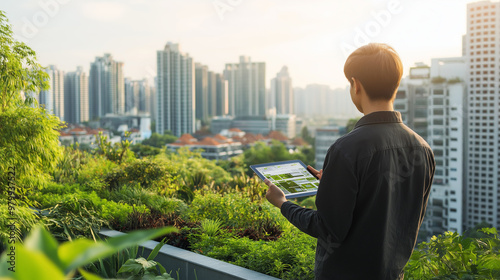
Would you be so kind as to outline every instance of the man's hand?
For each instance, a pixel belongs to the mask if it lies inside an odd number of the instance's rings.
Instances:
[[[284,192],[280,189],[268,179],[265,179],[264,182],[269,187],[266,193],[266,198],[270,203],[279,208],[281,208],[282,204],[287,201]]]
[[[323,171],[322,169],[319,171],[318,171],[311,166],[309,165],[308,164],[307,169],[312,173],[320,180],[322,176]]]

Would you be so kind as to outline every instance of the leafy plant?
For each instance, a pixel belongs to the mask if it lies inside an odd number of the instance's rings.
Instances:
[[[9,270],[10,265],[7,261],[7,251],[0,258],[0,278],[4,279],[23,280],[29,280],[33,279],[42,280],[61,280],[70,278],[74,276],[77,270],[87,279],[101,279],[101,278],[82,269],[82,267],[101,258],[109,256],[116,252],[137,244],[167,233],[175,231],[175,228],[167,228],[139,231],[116,237],[110,238],[105,242],[101,241],[96,242],[86,239],[81,239],[71,242],[66,242],[58,245],[55,239],[44,228],[36,227],[26,239],[23,244],[16,244],[16,267],[31,268],[29,269],[15,269]]]
[[[50,231],[57,240],[62,241],[77,239],[82,237],[95,238],[95,236],[103,226],[109,226],[108,221],[100,218],[99,213],[94,209],[98,208],[91,201],[83,199],[71,198],[44,210],[41,212],[48,220],[47,224]]]
[[[0,248],[0,252],[3,252],[5,248],[9,246],[9,240],[21,241],[24,236],[34,227],[39,224],[43,223],[37,215],[35,211],[27,207],[19,207],[16,211],[10,212],[7,203],[1,200],[0,201],[0,239],[1,243]]]
[[[94,151],[98,154],[103,155],[108,159],[120,165],[127,157],[129,149],[131,142],[128,140],[124,140],[120,141],[117,145],[113,145],[107,140],[107,136],[104,136],[101,131],[96,137],[97,147],[98,148]]]
[[[416,279],[500,279],[500,242],[497,230],[493,228],[485,228],[479,231],[487,234],[488,238],[465,238],[456,233],[448,232],[443,235],[433,236],[429,242],[422,242],[413,253],[405,269],[405,279],[411,280]]]
[[[55,167],[57,159],[61,156],[63,150],[59,147],[58,130],[61,126],[61,121],[49,112],[39,106],[32,94],[49,88],[48,76],[41,65],[37,63],[36,53],[24,43],[14,40],[12,29],[4,12],[0,10],[0,159],[0,175],[1,197],[5,197],[7,193],[5,187],[16,185],[13,191],[18,204],[29,203],[25,193],[36,187],[43,187],[49,179],[49,174]],[[9,170],[13,173],[9,177]]]
[[[206,219],[202,221],[201,222],[201,228],[203,232],[209,236],[213,236],[217,235],[217,234],[221,228],[222,224],[222,222],[218,219],[214,220]]]
[[[154,259],[163,245],[165,245],[165,240],[162,240],[153,250],[150,254],[147,259],[141,257],[134,259],[130,259],[125,262],[118,271],[118,275],[125,277],[129,277],[126,279],[155,279],[159,280],[163,279],[168,280],[174,280],[161,264],[154,261]]]

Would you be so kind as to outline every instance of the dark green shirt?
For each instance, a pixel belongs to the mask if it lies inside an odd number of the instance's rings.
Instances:
[[[315,271],[316,279],[403,279],[403,269],[412,253],[420,226],[423,220],[435,168],[435,163],[433,153],[426,141],[402,123],[401,113],[393,111],[382,111],[369,114],[361,118],[351,132],[336,141],[327,152],[316,200],[317,211],[301,207],[291,202],[284,203],[281,208],[281,212],[291,223],[304,232],[318,239],[315,263]]]

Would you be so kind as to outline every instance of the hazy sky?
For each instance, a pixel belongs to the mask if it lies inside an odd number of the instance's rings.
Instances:
[[[6,12],[16,36],[35,50],[42,65],[54,64],[64,71],[74,71],[80,64],[87,72],[91,61],[107,52],[111,53],[116,60],[124,62],[125,76],[135,79],[150,78],[156,75],[156,51],[162,49],[167,41],[180,43],[182,51],[193,57],[195,61],[208,65],[210,70],[222,73],[225,63],[237,62],[240,55],[250,56],[253,61],[266,62],[266,72],[267,86],[283,65],[287,65],[295,86],[302,87],[311,83],[327,84],[333,87],[343,87],[348,84],[343,74],[343,65],[351,46],[358,46],[369,41],[389,43],[400,53],[406,73],[415,62],[429,62],[433,57],[461,56],[462,36],[465,32],[467,0],[316,0],[312,1],[298,0],[66,0],[2,0],[1,10]]]

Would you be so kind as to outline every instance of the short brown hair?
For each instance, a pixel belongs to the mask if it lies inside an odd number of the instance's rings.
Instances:
[[[346,77],[352,85],[352,77],[361,82],[367,94],[371,100],[389,100],[393,98],[398,87],[403,73],[403,68],[401,60],[399,56],[395,50],[387,44],[377,43],[371,43],[355,50],[347,59],[344,66],[344,72]]]

